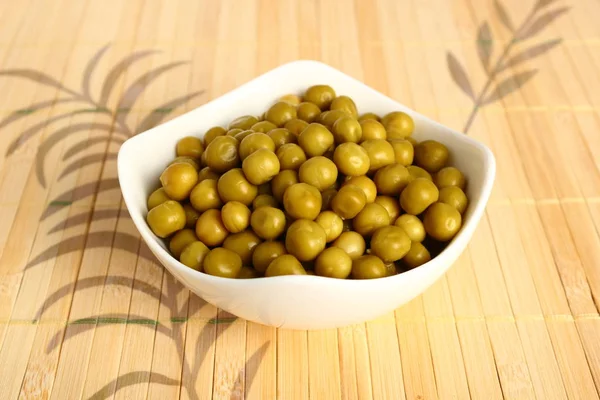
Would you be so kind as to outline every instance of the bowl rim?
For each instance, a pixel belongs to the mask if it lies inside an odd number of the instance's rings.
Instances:
[[[493,153],[485,144],[474,138],[440,123],[424,115],[335,68],[320,61],[302,59],[285,63],[263,73],[217,97],[168,121],[128,138],[119,149],[117,159],[117,174],[124,203],[129,211],[132,201],[131,196],[123,179],[125,168],[124,155],[130,152],[129,148],[157,130],[164,130],[177,121],[191,113],[215,103],[224,102],[238,91],[283,69],[304,65],[313,65],[340,75],[374,95],[385,98],[400,108],[405,108],[432,124],[445,130],[449,136],[455,136],[468,143],[483,154],[483,167],[485,172],[482,186],[479,190],[480,194],[479,202],[476,203],[468,221],[463,225],[458,233],[440,253],[429,261],[415,268],[391,276],[367,280],[337,279],[311,275],[302,275],[266,277],[259,277],[251,279],[235,279],[213,276],[187,267],[174,257],[164,248],[157,243],[158,238],[152,233],[145,220],[134,213],[129,212],[138,232],[153,254],[158,255],[171,262],[164,262],[158,257],[158,262],[180,279],[180,275],[191,275],[198,279],[202,279],[208,284],[217,284],[226,283],[235,287],[241,287],[258,284],[302,284],[306,283],[351,288],[363,288],[381,284],[383,281],[391,283],[418,274],[432,272],[439,269],[440,275],[454,263],[444,266],[444,260],[454,252],[457,257],[463,252],[471,238],[485,210],[494,184],[496,173],[496,161]]]

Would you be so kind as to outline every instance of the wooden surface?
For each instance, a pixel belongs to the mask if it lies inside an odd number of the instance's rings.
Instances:
[[[600,386],[600,30],[598,0],[298,0],[127,0],[25,0],[0,2],[0,398],[103,399],[108,398],[277,399],[597,399]],[[116,153],[123,140],[141,130],[198,106],[283,63],[300,58],[321,60],[450,127],[464,131],[491,146],[498,160],[497,180],[487,211],[470,245],[453,268],[421,297],[376,321],[337,330],[310,332],[281,331],[235,319],[192,295],[156,262],[138,236],[122,202],[116,176]]]

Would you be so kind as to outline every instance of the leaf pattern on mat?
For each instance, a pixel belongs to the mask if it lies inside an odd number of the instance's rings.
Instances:
[[[533,22],[528,27],[524,29],[522,33],[517,36],[517,40],[524,40],[528,39],[532,37],[541,31],[545,28],[556,19],[568,11],[570,7],[565,7],[547,13],[541,16]]]
[[[509,77],[500,82],[495,88],[493,92],[482,101],[482,105],[490,104],[502,99],[509,94],[517,90],[530,80],[538,71],[536,70],[531,70],[529,71],[525,71]]]
[[[493,40],[491,31],[488,23],[484,22],[480,27],[478,31],[477,40],[477,47],[479,58],[482,64],[485,71],[489,74],[489,69],[490,59],[492,55],[493,47]]]
[[[505,63],[498,67],[498,72],[504,71],[505,69],[512,68],[520,64],[536,57],[545,53],[549,51],[561,43],[563,39],[553,39],[534,46],[527,49],[508,59]]]
[[[159,373],[147,371],[136,371],[123,374],[103,387],[93,394],[88,400],[104,400],[112,397],[119,390],[131,386],[148,382],[163,385],[176,386],[180,385],[180,381],[170,378],[167,376]]]
[[[73,112],[56,115],[31,126],[25,130],[16,138],[11,142],[6,151],[5,156],[9,156],[16,152],[20,148],[30,139],[43,130],[52,124],[59,121],[71,118],[73,114]]]
[[[47,185],[45,172],[47,171],[45,163],[46,159],[53,148],[68,137],[74,136],[77,134],[86,134],[84,133],[103,131],[111,132],[112,128],[112,125],[105,123],[91,123],[86,122],[68,125],[51,133],[39,146],[36,155],[35,169],[37,178],[41,185],[45,187]]]
[[[30,80],[40,84],[56,88],[64,92],[76,96],[80,95],[76,92],[63,86],[59,81],[46,74],[42,72],[30,69],[14,69],[12,70],[4,70],[0,71],[0,76],[7,76],[18,77]]]
[[[36,313],[36,320],[41,319],[45,310],[47,310],[66,296],[70,295],[77,286],[77,291],[98,288],[103,286],[107,280],[115,287],[132,288],[158,301],[161,299],[161,293],[159,289],[148,283],[125,276],[94,276],[79,279],[76,283],[64,285],[53,292],[47,297]],[[118,211],[112,210],[113,214],[109,218],[116,218]],[[95,216],[93,218],[99,218]]]
[[[514,32],[515,30],[514,25],[507,11],[503,5],[501,4],[499,0],[494,0],[494,6],[497,14],[500,21],[509,31]]]
[[[116,153],[98,153],[85,156],[72,162],[62,169],[61,175],[57,178],[58,182],[70,174],[76,172],[82,168],[88,166],[95,164],[102,163],[108,160],[116,160],[119,155]]]
[[[107,135],[103,136],[90,138],[85,142],[80,142],[73,145],[68,149],[65,152],[62,159],[63,161],[68,159],[86,150],[93,145],[101,143],[108,142],[119,145],[123,143],[125,139],[119,138],[112,138]]]
[[[472,99],[475,100],[475,96],[470,82],[465,70],[460,63],[455,57],[452,53],[447,53],[447,64],[452,78],[457,85],[461,88],[464,93]]]
[[[517,28],[505,7],[500,0],[494,0],[495,15],[503,26],[511,32],[512,36],[501,49],[494,51],[494,42],[488,21],[484,21],[479,25],[476,38],[477,53],[487,77],[486,81],[481,90],[476,93],[464,68],[456,57],[451,53],[447,53],[447,63],[450,76],[455,83],[473,102],[473,106],[462,131],[467,134],[481,107],[488,105],[501,100],[508,95],[519,89],[535,76],[537,70],[516,71],[509,77],[502,77],[506,72],[548,52],[559,45],[563,41],[559,38],[532,45],[514,55],[514,47],[526,39],[531,39],[551,23],[568,11],[570,7],[566,7],[545,11],[559,0],[538,0],[534,5],[527,16]],[[494,53],[501,54],[492,62]]]
[[[114,89],[119,78],[124,75],[127,70],[135,63],[142,59],[158,52],[155,50],[147,50],[145,51],[136,52],[124,58],[111,69],[106,76],[101,91],[99,102],[99,104],[107,104],[109,100],[110,95]]]
[[[87,65],[84,72],[82,82],[82,86],[81,90],[86,99],[91,99],[91,79],[96,68],[100,60],[109,48],[111,46],[107,45],[100,49],[90,60]]]
[[[182,364],[182,370],[178,373],[182,380],[171,379],[152,371],[142,371],[120,374],[88,399],[100,399],[109,398],[119,391],[136,384],[157,384],[181,386],[189,398],[200,398],[196,391],[196,381],[209,353],[214,346],[218,338],[237,322],[237,318],[214,318],[206,321],[197,338],[185,334],[187,323],[198,323],[192,320],[201,310],[210,305],[198,299],[189,302],[180,295],[186,289],[170,275],[165,275],[164,282],[158,279],[153,284],[130,277],[109,275],[84,278],[73,283],[63,286],[50,294],[39,309],[33,322],[43,321],[45,312],[66,297],[73,296],[75,292],[90,290],[103,290],[108,294],[113,287],[142,293],[167,308],[171,318],[159,320],[129,313],[120,313],[100,314],[69,321],[60,328],[49,340],[45,347],[48,353],[60,351],[61,346],[83,333],[110,325],[141,326],[173,340],[177,353]],[[265,356],[271,345],[270,341],[261,345],[246,361],[244,366],[238,371],[237,377],[229,389],[232,393],[238,393],[243,388],[248,391]],[[163,270],[144,243],[137,253],[141,257],[146,257],[156,269],[156,274],[162,274]],[[94,212],[94,219],[114,218],[129,216],[117,210],[100,210]],[[103,238],[106,248],[111,247],[112,240],[108,232],[99,232],[98,238]],[[87,220],[82,214],[65,222],[74,226]],[[90,248],[88,237],[88,244],[82,239],[76,244],[72,244],[69,248]],[[193,350],[186,355],[186,342],[191,343]],[[123,242],[120,238],[113,242]],[[155,379],[159,374],[161,379]],[[130,374],[137,374],[135,378]]]
[[[77,292],[103,290],[105,296],[115,290],[140,294],[167,310],[168,316],[164,320],[131,313],[100,313],[61,324],[45,344],[47,353],[60,353],[62,346],[81,334],[110,325],[142,326],[173,341],[181,366],[176,379],[153,371],[136,371],[123,373],[108,383],[89,398],[96,400],[111,398],[119,391],[140,384],[180,386],[190,399],[199,399],[196,384],[202,366],[214,348],[217,339],[232,326],[241,323],[237,318],[212,318],[206,321],[198,337],[185,336],[187,323],[196,323],[197,314],[209,304],[201,300],[184,296],[186,289],[162,268],[146,245],[135,232],[129,213],[121,205],[84,208],[61,219],[48,229],[47,235],[58,235],[59,240],[51,240],[52,245],[31,257],[25,269],[44,268],[49,261],[70,255],[90,251],[119,251],[133,255],[144,269],[153,273],[147,282],[133,276],[107,275],[82,277],[49,293],[32,322],[41,323],[49,312]],[[119,190],[119,183],[114,170],[118,147],[131,136],[156,126],[176,110],[203,94],[204,90],[175,94],[145,114],[136,115],[135,125],[127,120],[134,106],[151,83],[176,68],[185,65],[185,61],[170,62],[132,76],[130,68],[140,61],[159,52],[155,50],[138,51],[121,59],[107,71],[101,82],[99,93],[94,93],[92,82],[97,78],[101,61],[111,47],[106,45],[96,51],[84,67],[80,90],[67,88],[58,80],[42,72],[26,69],[0,70],[0,77],[16,77],[30,80],[55,89],[57,93],[53,98],[41,101],[9,115],[0,121],[0,128],[16,123],[35,111],[72,103],[77,106],[70,112],[59,112],[43,121],[37,121],[25,129],[10,142],[6,155],[12,155],[41,133],[45,133],[36,153],[34,168],[39,183],[46,187],[49,155],[69,139],[62,157],[62,169],[53,174],[54,182],[59,182],[84,169],[98,171],[98,179],[90,180],[86,171],[84,182],[74,187],[58,185],[40,219],[46,221],[71,204],[79,202],[94,202],[98,196],[114,193]],[[238,372],[237,379],[229,390],[233,393],[251,387],[255,375],[271,344],[267,342],[255,351]],[[92,224],[103,227],[72,235],[73,230],[80,232]],[[193,349],[186,357],[186,343]],[[125,76],[132,82],[125,86]]]
[[[184,95],[178,98],[169,101],[163,104],[150,112],[138,125],[138,131],[141,132],[148,130],[153,127],[158,125],[167,115],[175,109],[185,104],[190,100],[202,94],[204,91],[197,91],[192,93]]]
[[[534,10],[536,11],[548,6],[549,6],[553,3],[554,3],[559,0],[538,0],[534,6]]]
[[[80,102],[80,100],[69,98],[62,98],[58,99],[52,99],[35,103],[26,108],[22,110],[18,110],[12,113],[0,121],[0,129],[2,129],[9,125],[18,121],[37,111],[50,108],[58,104],[71,103],[76,102]]]
[[[128,138],[138,133],[149,129],[163,121],[171,112],[202,94],[200,90],[168,100],[139,120],[137,126],[130,126],[128,119],[132,108],[151,83],[173,69],[185,65],[187,61],[177,61],[163,65],[145,72],[124,89],[119,98],[111,100],[112,95],[117,91],[117,83],[123,79],[134,64],[159,52],[155,50],[138,51],[124,57],[108,70],[102,82],[99,95],[95,97],[92,88],[92,80],[98,72],[99,64],[110,48],[109,43],[95,52],[84,68],[79,92],[65,86],[58,80],[43,72],[30,69],[13,69],[0,71],[0,77],[16,77],[30,80],[42,85],[51,87],[68,96],[38,102],[25,109],[12,113],[0,122],[0,129],[21,120],[35,110],[52,108],[58,104],[79,103],[79,106],[72,111],[52,116],[27,128],[11,142],[6,151],[6,156],[12,155],[40,133],[49,129],[51,124],[61,123],[56,130],[49,134],[39,147],[36,156],[35,168],[37,179],[43,187],[47,186],[47,173],[46,162],[52,150],[62,141],[75,135],[82,135],[82,141],[73,146],[83,152],[87,149],[86,138],[90,145],[103,142],[107,144],[95,154],[88,156],[87,160],[96,160],[100,163],[105,164],[108,159],[103,156],[111,143],[119,144],[123,142],[122,137]],[[89,121],[79,121],[74,124],[67,123],[69,119],[79,114],[93,114]],[[59,179],[87,165],[83,163],[79,166],[72,164],[58,175]],[[101,140],[91,136],[102,136]]]
[[[173,69],[185,64],[185,62],[173,62],[156,68],[144,74],[134,81],[122,94],[117,106],[116,120],[122,124],[126,124],[126,119],[134,105],[148,86],[151,83],[165,73]]]
[[[128,324],[134,324],[143,326],[168,336],[172,333],[169,328],[157,321],[130,314],[106,314],[69,322],[69,324],[55,334],[47,345],[46,351],[49,353],[53,352],[58,346],[61,346],[73,338],[90,330],[98,329],[103,325],[107,325],[121,323]]]

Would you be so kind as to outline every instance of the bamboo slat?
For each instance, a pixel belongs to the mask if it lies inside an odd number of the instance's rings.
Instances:
[[[343,328],[338,330],[339,361],[341,394],[343,399],[372,399],[371,378],[369,367],[370,364],[367,346],[365,326],[362,324]]]
[[[501,398],[502,394],[497,370],[480,299],[481,294],[478,292],[469,252],[462,255],[454,269],[448,272],[448,282],[452,303],[457,320],[456,327],[460,341],[469,387],[472,397],[479,398]],[[459,290],[462,283],[470,289],[464,290]]]
[[[91,366],[100,365],[104,366],[101,371],[97,371],[93,368],[88,370],[83,389],[83,397],[88,398],[103,390],[107,382],[112,382],[116,377],[119,366],[126,326],[122,324],[106,324],[99,322],[96,327],[90,351],[90,362]],[[116,316],[125,316],[129,314],[129,310],[132,291],[132,285],[119,285],[115,283],[125,280],[132,280],[135,273],[135,268],[130,267],[136,264],[137,258],[137,252],[130,252],[126,250],[114,249],[111,257],[111,261],[105,279],[99,315]],[[136,238],[135,228],[123,206],[119,213],[116,229],[116,235],[131,235]],[[133,248],[139,246],[139,238],[132,241]]]
[[[300,399],[309,398],[308,352],[308,346],[307,333],[302,331],[297,331],[279,330],[277,333],[277,399]]]
[[[594,18],[600,8],[596,0],[451,0],[305,0],[212,0],[43,2],[0,2],[0,227],[0,398],[103,399],[107,398],[266,399],[598,399],[600,387],[600,112],[600,29]],[[391,313],[363,324],[323,331],[289,331],[250,323],[217,309],[183,287],[155,259],[140,238],[122,202],[115,157],[122,142],[135,133],[194,108],[279,65],[297,59],[318,59],[448,126],[477,138],[492,149],[499,168],[489,205],[469,245],[450,271],[420,296]],[[171,62],[174,66],[154,76],[150,71]],[[532,34],[523,40],[512,40],[527,31]]]
[[[405,398],[405,391],[403,381],[401,363],[394,314],[389,314],[367,323],[367,329],[366,329],[371,370],[371,381],[373,396],[374,399],[387,397],[394,398]]]
[[[308,360],[310,397],[315,398],[322,397],[330,399],[341,399],[340,375],[337,329],[330,330],[316,331],[308,333]]]
[[[406,398],[426,398],[436,399],[440,397],[437,389],[433,365],[433,361],[427,329],[427,321],[424,314],[422,297],[418,297],[395,312],[403,378],[406,394]]]
[[[244,392],[244,396],[249,399],[277,398],[277,380],[272,378],[277,375],[277,333],[275,328],[268,327],[253,323],[248,323],[246,331],[246,355]]]
[[[151,368],[155,335],[159,334],[155,328],[154,324],[141,322],[126,325],[123,341],[122,351],[117,373],[111,382],[114,382],[114,389],[110,388],[115,394],[115,399],[138,398],[144,398],[148,390],[150,377],[148,372]],[[132,292],[129,310],[129,319],[133,316],[141,321],[158,321],[158,315],[162,274],[160,274],[160,265],[155,261],[150,261],[150,251],[145,245],[141,243],[132,286]],[[127,285],[128,281],[124,279],[122,284]]]

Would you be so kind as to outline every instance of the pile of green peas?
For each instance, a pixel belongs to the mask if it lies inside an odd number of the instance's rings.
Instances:
[[[340,279],[369,279],[386,277],[420,266],[439,253],[460,230],[469,199],[465,193],[466,179],[460,170],[449,164],[450,154],[446,146],[435,140],[417,141],[411,136],[415,128],[413,119],[406,112],[396,111],[381,116],[371,113],[359,114],[355,103],[349,96],[339,95],[329,85],[313,85],[301,95],[292,94],[281,97],[262,116],[244,115],[232,120],[227,127],[216,126],[206,131],[203,137],[187,136],[177,142],[174,159],[159,176],[157,188],[147,199],[147,222],[154,234],[167,241],[171,254],[187,267],[212,275],[229,278],[249,278],[307,274]]]

